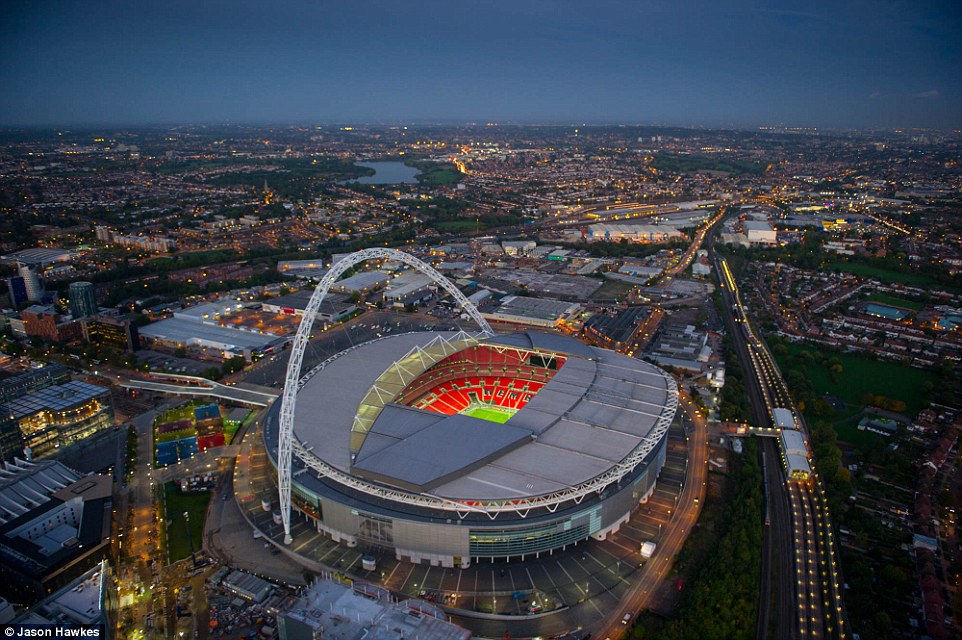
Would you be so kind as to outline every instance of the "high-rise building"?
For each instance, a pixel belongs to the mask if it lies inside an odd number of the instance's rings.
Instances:
[[[20,277],[23,278],[27,299],[32,302],[41,302],[44,294],[44,287],[35,265],[23,263],[18,263],[18,272]]]
[[[10,303],[15,310],[22,304],[28,301],[27,292],[23,276],[18,275],[8,278],[6,281],[9,293]]]
[[[69,304],[71,315],[76,319],[85,318],[96,314],[98,310],[94,292],[94,285],[89,282],[82,281],[71,283],[68,288],[69,296]]]

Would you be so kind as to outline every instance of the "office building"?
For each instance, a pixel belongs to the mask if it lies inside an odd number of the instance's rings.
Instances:
[[[41,280],[37,269],[35,265],[23,263],[18,263],[18,274],[23,280],[25,290],[28,301],[35,302],[41,302],[45,293],[43,284]]]
[[[68,286],[70,312],[74,319],[80,319],[95,315],[98,310],[96,303],[93,283],[81,281],[72,283]]]
[[[23,304],[29,301],[27,296],[27,292],[25,282],[22,276],[17,275],[7,279],[6,281],[8,289],[8,293],[11,307],[17,309]]]
[[[122,351],[135,351],[139,349],[139,335],[137,327],[129,319],[100,315],[95,315],[86,319],[83,323],[84,338],[88,343],[98,346],[110,348]]]
[[[63,384],[48,386],[0,404],[0,432],[7,432],[12,429],[11,422],[19,431],[22,439],[24,455],[36,459],[55,453],[58,448],[71,444],[95,433],[113,427],[113,412],[109,389],[81,381],[71,381]]]
[[[32,462],[18,460],[0,465],[0,531],[0,595],[20,603],[32,604],[75,580],[100,564],[109,551],[112,505],[112,482],[110,477],[96,474],[82,474],[56,461]]]

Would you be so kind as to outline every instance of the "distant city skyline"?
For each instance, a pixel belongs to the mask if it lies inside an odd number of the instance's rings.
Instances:
[[[764,1],[681,2],[553,2],[530,0],[464,4],[438,1],[398,2],[375,0],[365,3],[288,1],[275,5],[253,2],[82,3],[70,1],[8,4],[0,30],[0,68],[5,90],[0,97],[0,126],[129,126],[158,124],[392,122],[614,123],[738,128],[764,126],[843,128],[962,128],[962,4],[950,1],[794,3],[790,11]]]

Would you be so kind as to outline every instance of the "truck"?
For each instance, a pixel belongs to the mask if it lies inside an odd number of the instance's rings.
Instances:
[[[641,544],[640,551],[642,558],[647,560],[651,558],[654,554],[656,550],[657,546],[655,542],[651,541],[646,541]]]

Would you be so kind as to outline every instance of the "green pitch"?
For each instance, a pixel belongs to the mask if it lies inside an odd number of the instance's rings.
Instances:
[[[468,416],[488,421],[499,423],[505,423],[515,412],[510,410],[482,407],[477,407],[463,412]]]

